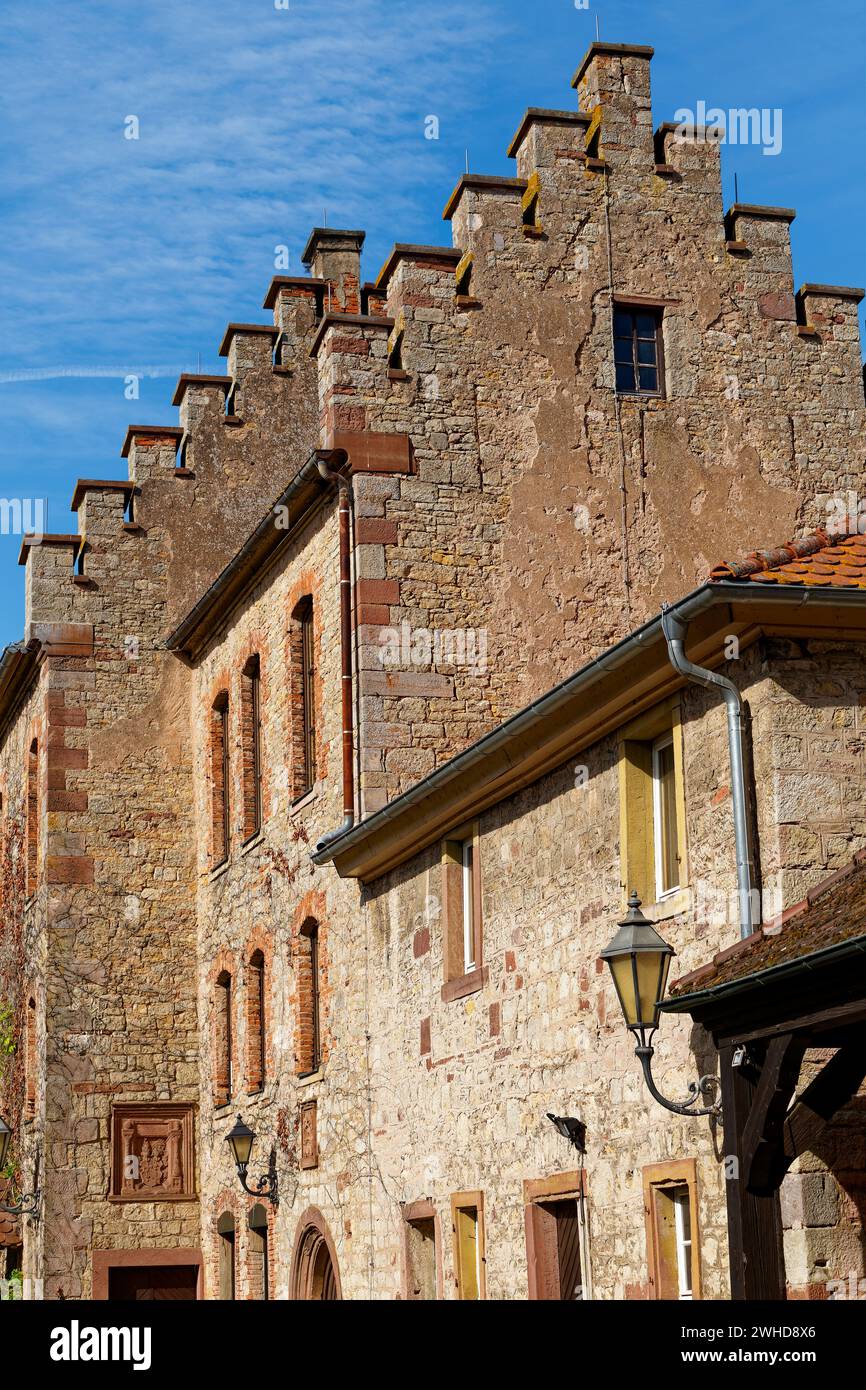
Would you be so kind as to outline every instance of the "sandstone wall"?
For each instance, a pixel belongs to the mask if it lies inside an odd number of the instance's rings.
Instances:
[[[485,979],[479,991],[462,999],[443,1001],[442,884],[438,850],[432,849],[366,888],[307,865],[304,839],[325,808],[340,815],[334,784],[293,814],[273,795],[263,840],[209,880],[200,861],[200,1014],[208,1018],[216,968],[237,969],[256,942],[268,943],[273,1079],[260,1097],[241,1096],[243,1117],[261,1134],[259,1159],[274,1141],[283,1185],[270,1258],[277,1297],[288,1291],[293,1247],[309,1207],[321,1213],[334,1239],[345,1297],[405,1297],[402,1205],[429,1200],[437,1211],[444,1297],[455,1296],[450,1197],[458,1191],[484,1191],[488,1297],[523,1300],[527,1293],[523,1183],[575,1169],[580,1161],[545,1118],[547,1112],[578,1115],[587,1125],[586,1185],[593,1296],[603,1298],[649,1297],[642,1175],[647,1164],[696,1159],[703,1296],[728,1297],[723,1135],[704,1120],[678,1119],[659,1108],[647,1093],[598,954],[611,937],[623,904],[616,735],[610,735],[570,764],[480,817]],[[784,907],[858,848],[865,827],[851,794],[832,825],[818,796],[780,800],[779,781],[797,772],[772,765],[780,741],[812,709],[822,732],[810,743],[810,775],[826,786],[864,786],[844,758],[866,667],[856,646],[813,642],[799,644],[795,691],[789,647],[764,638],[726,668],[748,699],[754,732],[757,815],[767,908]],[[679,696],[688,825],[686,893],[651,913],[677,952],[674,975],[685,973],[737,939],[735,873],[724,705],[702,688],[686,687]],[[207,656],[198,674],[198,730],[205,729],[205,704],[226,670],[237,671],[256,644],[268,653],[267,767],[280,782],[288,746],[284,619],[312,556],[321,575],[337,573],[333,521],[323,524],[296,555],[291,555]],[[310,911],[326,926],[325,988],[328,1054],[321,1077],[305,1083],[294,1078],[296,978],[291,933]],[[215,1290],[218,1215],[236,1209],[239,1226],[252,1202],[240,1198],[222,1140],[238,1106],[208,1111],[214,1064],[211,1050],[202,1072],[203,1217]],[[677,1098],[715,1062],[706,1037],[686,1021],[667,1018],[657,1038],[656,1080],[663,1092]],[[822,1280],[814,1261],[807,1277],[794,1257],[803,1221],[792,1214],[801,1177],[794,1173],[783,1193],[792,1286]],[[318,1102],[319,1164],[313,1171],[299,1169],[298,1107],[309,1098]],[[337,737],[337,652],[322,651],[323,725],[328,753]],[[828,1247],[848,1261],[859,1237],[850,1196],[836,1232],[823,1229],[813,1257]],[[778,848],[796,837],[814,844],[808,879],[791,872]],[[802,1161],[798,1167],[835,1193],[830,1150]],[[207,815],[206,756],[201,731],[197,758],[200,825]],[[254,1287],[253,1257],[243,1237],[240,1248],[241,1297]],[[242,986],[235,1004],[239,1053],[245,1049],[246,1010]],[[335,585],[323,585],[323,611],[335,602]],[[850,1163],[838,1179],[851,1192]],[[844,1132],[857,1134],[856,1106]]]
[[[461,262],[434,248],[397,246],[377,281],[386,299],[386,317],[352,321],[325,319],[315,344],[323,438],[408,432],[417,475],[377,485],[372,499],[359,489],[362,512],[378,521],[358,547],[359,586],[369,607],[361,615],[362,737],[379,755],[364,772],[364,806],[371,810],[429,769],[704,578],[720,550],[732,555],[829,521],[832,497],[855,493],[864,440],[864,404],[855,291],[810,284],[794,295],[790,239],[791,210],[740,205],[723,213],[718,144],[703,133],[652,127],[648,55],[594,46],[584,64],[577,111],[529,111],[512,143],[517,179],[465,175],[445,209]],[[645,302],[663,315],[664,397],[613,397],[610,291],[630,303]],[[486,661],[404,663],[401,670],[381,672],[382,631],[468,631]],[[591,113],[600,111],[600,129],[589,131]],[[535,189],[532,218],[524,204]]]
[[[39,1144],[44,1177],[44,1221],[25,1231],[25,1271],[43,1275],[46,1298],[88,1298],[92,1289],[92,1250],[200,1246],[196,1139],[182,1176],[156,1200],[117,1200],[117,1163],[111,1159],[112,1113],[118,1103],[197,1105],[199,1061],[195,895],[195,859],[189,671],[163,647],[169,627],[199,597],[308,456],[313,442],[308,350],[299,355],[297,380],[289,364],[293,333],[308,338],[314,316],[309,297],[277,309],[287,332],[279,370],[270,358],[275,335],[237,327],[225,344],[236,389],[231,419],[224,416],[224,388],[197,380],[180,383],[181,428],[133,426],[124,445],[130,483],[85,480],[75,491],[78,532],[25,543],[26,585],[25,635],[43,642],[38,694],[19,712],[2,745],[13,825],[20,839],[22,776],[34,727],[39,735],[40,876],[38,890],[23,913],[28,953],[19,970],[18,991],[35,974],[39,1019],[39,1109],[24,1141],[31,1151]],[[14,873],[22,851],[10,833],[6,860]],[[161,1181],[160,1137],[147,1171]]]
[[[201,1047],[200,1151],[202,1232],[207,1297],[219,1297],[219,1218],[230,1212],[236,1219],[237,1297],[254,1297],[258,1274],[246,1221],[255,1201],[241,1192],[225,1139],[238,1111],[258,1135],[250,1175],[260,1176],[273,1146],[280,1175],[280,1205],[271,1215],[271,1281],[272,1297],[288,1297],[291,1254],[301,1213],[313,1206],[325,1214],[338,1253],[344,1297],[364,1297],[366,1290],[364,1235],[359,1226],[366,1198],[366,1118],[362,992],[364,962],[357,886],[312,867],[308,857],[317,839],[342,820],[339,615],[339,550],[336,505],[329,499],[214,641],[197,666],[190,714],[195,738],[198,905],[198,995]],[[292,664],[289,631],[292,611],[305,595],[313,596],[317,775],[313,791],[297,802],[293,800]],[[244,844],[242,825],[240,674],[251,655],[260,655],[262,688],[263,820],[261,834]],[[227,863],[213,868],[208,835],[212,789],[207,720],[215,694],[229,690],[232,841]],[[319,923],[323,1064],[315,1075],[298,1080],[300,929],[311,916]],[[214,1002],[217,977],[226,970],[232,977],[235,1073],[231,1104],[214,1105],[215,1046]],[[249,1046],[250,956],[258,949],[264,953],[267,1033],[265,1088],[251,1094],[246,1060]],[[301,1168],[300,1107],[313,1101],[317,1111],[318,1162],[314,1168]]]

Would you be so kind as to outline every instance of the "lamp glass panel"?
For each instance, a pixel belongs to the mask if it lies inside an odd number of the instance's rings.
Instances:
[[[657,1002],[664,999],[667,987],[667,981],[671,963],[673,956],[671,952],[667,952],[662,955],[660,966],[660,974],[658,984]]]
[[[656,1004],[660,997],[660,989],[666,975],[666,963],[669,959],[668,954],[656,951],[643,951],[636,953],[636,963],[639,1001],[637,1023],[648,1025],[655,1024],[657,1015]]]
[[[609,963],[614,983],[627,1026],[632,1027],[638,1023],[638,1006],[635,993],[631,953],[621,956],[609,959]]]
[[[6,1162],[6,1158],[11,1131],[2,1119],[0,1119],[0,1168],[4,1167]]]
[[[228,1137],[235,1159],[236,1164],[243,1166],[248,1165],[254,1137],[253,1133],[249,1131],[236,1136],[232,1134]]]

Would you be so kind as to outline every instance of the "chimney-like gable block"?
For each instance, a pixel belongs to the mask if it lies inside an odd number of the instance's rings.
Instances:
[[[75,559],[83,542],[83,536],[55,533],[38,536],[24,536],[19,555],[19,563],[25,567],[25,627],[36,621],[71,621],[75,617],[77,594],[76,586],[72,583]]]
[[[590,151],[619,166],[635,165],[638,169],[650,171],[655,163],[651,108],[650,63],[654,50],[647,46],[596,42],[590,45],[573,78],[572,85],[578,92],[580,109],[595,116],[600,111],[601,126],[597,134],[597,148]]]
[[[302,263],[309,267],[313,278],[324,280],[327,287],[324,304],[325,312],[330,308],[340,312],[356,314],[360,312],[360,257],[366,233],[360,230],[344,230],[318,227],[313,229],[302,255]]]
[[[179,427],[166,426],[130,425],[121,450],[121,457],[128,458],[133,448],[162,450],[168,443],[176,450],[183,436],[183,429]]]
[[[215,389],[226,393],[232,385],[232,378],[227,375],[223,376],[202,374],[190,374],[184,373],[179,378],[172,401],[173,406],[181,407],[188,391],[200,393]]]
[[[517,160],[517,175],[522,179],[530,180],[535,176],[571,187],[580,169],[586,166],[586,133],[593,117],[585,113],[537,108],[528,108],[508,148],[508,156]]]

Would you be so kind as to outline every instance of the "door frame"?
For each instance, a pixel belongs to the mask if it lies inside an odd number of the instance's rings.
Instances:
[[[175,1266],[193,1266],[197,1269],[196,1300],[203,1299],[203,1263],[200,1248],[183,1248],[161,1249],[141,1249],[97,1250],[92,1252],[92,1291],[91,1296],[94,1301],[107,1301],[109,1297],[109,1281],[110,1271],[115,1268]]]
[[[304,1213],[298,1222],[291,1266],[290,1281],[290,1299],[294,1301],[308,1301],[309,1281],[315,1257],[323,1246],[327,1251],[333,1273],[337,1300],[342,1301],[341,1275],[335,1247],[328,1224],[318,1208],[310,1207]],[[309,1247],[312,1241],[314,1248],[312,1252]]]
[[[524,1179],[523,1187],[528,1287],[528,1300],[537,1300],[543,1297],[540,1291],[539,1270],[540,1251],[536,1250],[536,1232],[532,1211],[535,1206],[559,1200],[576,1200],[578,1205],[581,1269],[583,1284],[583,1301],[592,1300],[589,1224],[586,1218],[588,1190],[585,1171],[581,1169],[557,1174],[541,1179]]]

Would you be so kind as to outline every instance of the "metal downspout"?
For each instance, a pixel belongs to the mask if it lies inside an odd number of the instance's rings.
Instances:
[[[693,682],[720,690],[726,703],[732,803],[734,822],[739,911],[740,936],[745,939],[754,932],[752,889],[754,868],[749,845],[743,751],[742,700],[736,687],[728,678],[693,663],[686,657],[684,645],[688,628],[686,623],[669,609],[662,611],[662,628],[667,643],[670,660],[675,670]]]

